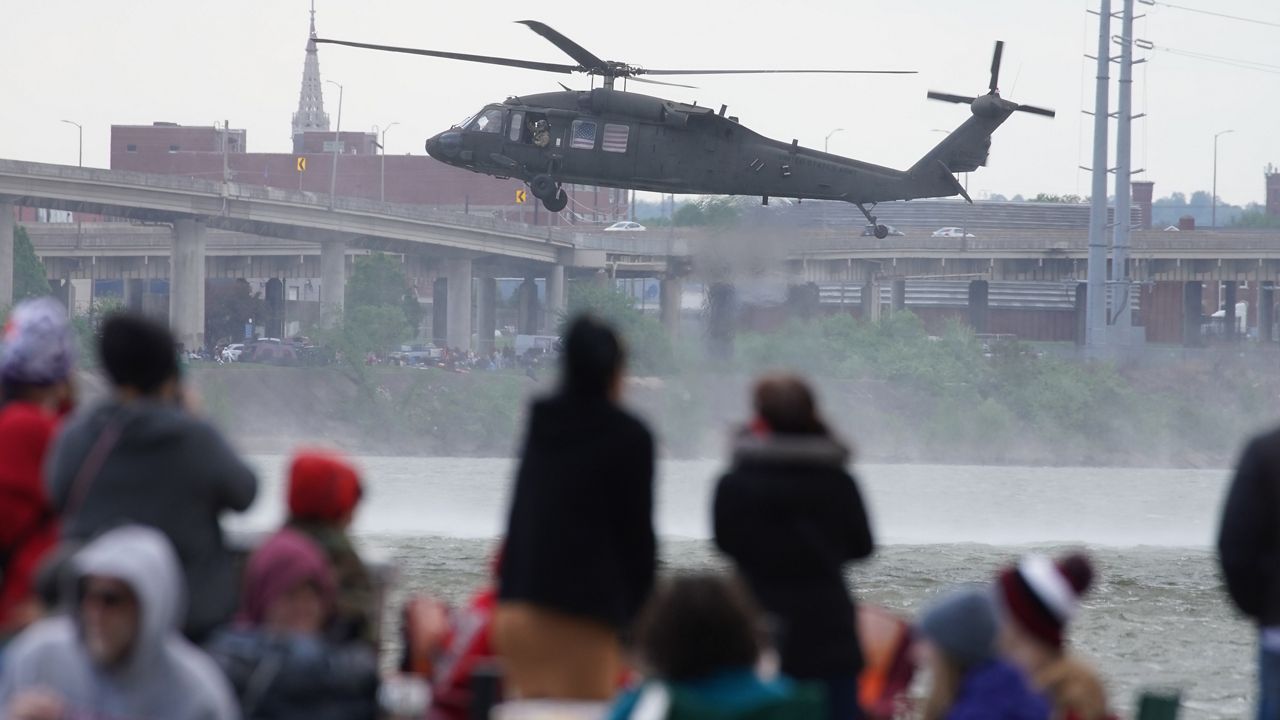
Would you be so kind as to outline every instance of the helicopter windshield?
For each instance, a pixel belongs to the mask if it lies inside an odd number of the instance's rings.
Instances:
[[[504,110],[497,108],[486,108],[472,118],[464,127],[465,130],[477,132],[494,133],[500,133],[502,126]]]

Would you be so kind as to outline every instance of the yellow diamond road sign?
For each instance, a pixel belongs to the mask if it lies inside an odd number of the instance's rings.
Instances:
[[[515,202],[518,204],[524,204],[526,201],[526,189],[517,189],[515,193]]]
[[[297,171],[300,173],[306,171],[307,161],[305,157],[298,157],[296,160]]]

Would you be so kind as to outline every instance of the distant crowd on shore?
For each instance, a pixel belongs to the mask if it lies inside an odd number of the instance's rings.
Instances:
[[[559,388],[532,404],[504,535],[489,584],[461,608],[415,593],[402,605],[396,673],[385,673],[382,582],[362,560],[348,532],[366,485],[351,461],[331,449],[299,449],[290,460],[283,523],[242,557],[228,545],[219,516],[248,509],[259,491],[255,473],[194,406],[169,330],[141,317],[120,313],[103,322],[97,352],[112,393],[93,407],[77,407],[75,342],[62,306],[43,298],[14,308],[0,344],[0,720],[54,720],[478,718],[809,720],[912,717],[928,720],[1102,720],[1115,717],[1101,677],[1070,644],[1071,627],[1096,576],[1087,554],[1027,555],[1008,567],[991,569],[990,582],[941,592],[913,622],[854,600],[845,570],[876,550],[866,506],[850,466],[853,450],[828,428],[813,390],[799,376],[762,376],[712,501],[715,545],[733,567],[726,573],[659,573],[654,522],[655,442],[646,425],[622,407],[626,353],[614,330],[589,316],[574,320],[563,339]],[[1229,498],[1220,546],[1231,597],[1261,625],[1260,718],[1280,718],[1280,435],[1259,438],[1247,449]]]

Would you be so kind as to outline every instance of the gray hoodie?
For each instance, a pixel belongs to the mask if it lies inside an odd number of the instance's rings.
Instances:
[[[149,399],[125,404],[109,400],[72,419],[63,429],[52,448],[46,471],[47,490],[53,507],[61,516],[63,538],[86,542],[103,531],[129,522],[161,529],[173,545],[184,572],[191,602],[181,626],[188,637],[200,641],[214,628],[229,620],[237,604],[237,581],[231,556],[225,549],[219,517],[224,511],[243,511],[250,505],[257,491],[256,477],[212,425],[177,407]],[[77,478],[83,472],[87,478],[77,490]]]
[[[86,574],[116,578],[131,586],[140,604],[140,627],[133,651],[122,667],[106,670],[93,663],[82,642],[76,614],[42,620],[25,631],[7,648],[0,681],[0,712],[4,712],[16,696],[29,690],[49,690],[66,703],[66,720],[232,720],[240,716],[230,684],[214,662],[178,633],[185,600],[180,566],[169,542],[157,530],[135,525],[113,529],[84,548],[72,561],[76,588]]]

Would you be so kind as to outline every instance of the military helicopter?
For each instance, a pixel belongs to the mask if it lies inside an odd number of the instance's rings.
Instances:
[[[995,43],[988,93],[975,97],[929,91],[928,98],[969,105],[972,115],[905,172],[764,137],[742,125],[726,111],[614,89],[618,80],[691,88],[640,76],[801,73],[858,74],[911,74],[906,70],[715,70],[652,69],[602,59],[542,22],[520,21],[573,58],[573,65],[324,39],[314,42],[563,73],[582,73],[602,79],[602,86],[583,91],[569,90],[509,98],[486,106],[467,120],[425,141],[427,154],[443,163],[501,178],[521,178],[549,211],[559,212],[569,204],[564,182],[664,193],[759,196],[767,206],[770,197],[846,201],[857,205],[882,240],[890,232],[872,213],[877,202],[960,195],[972,202],[954,173],[973,171],[987,162],[992,132],[1017,111],[1053,117],[1054,111],[1004,100],[997,90],[1004,41]]]

